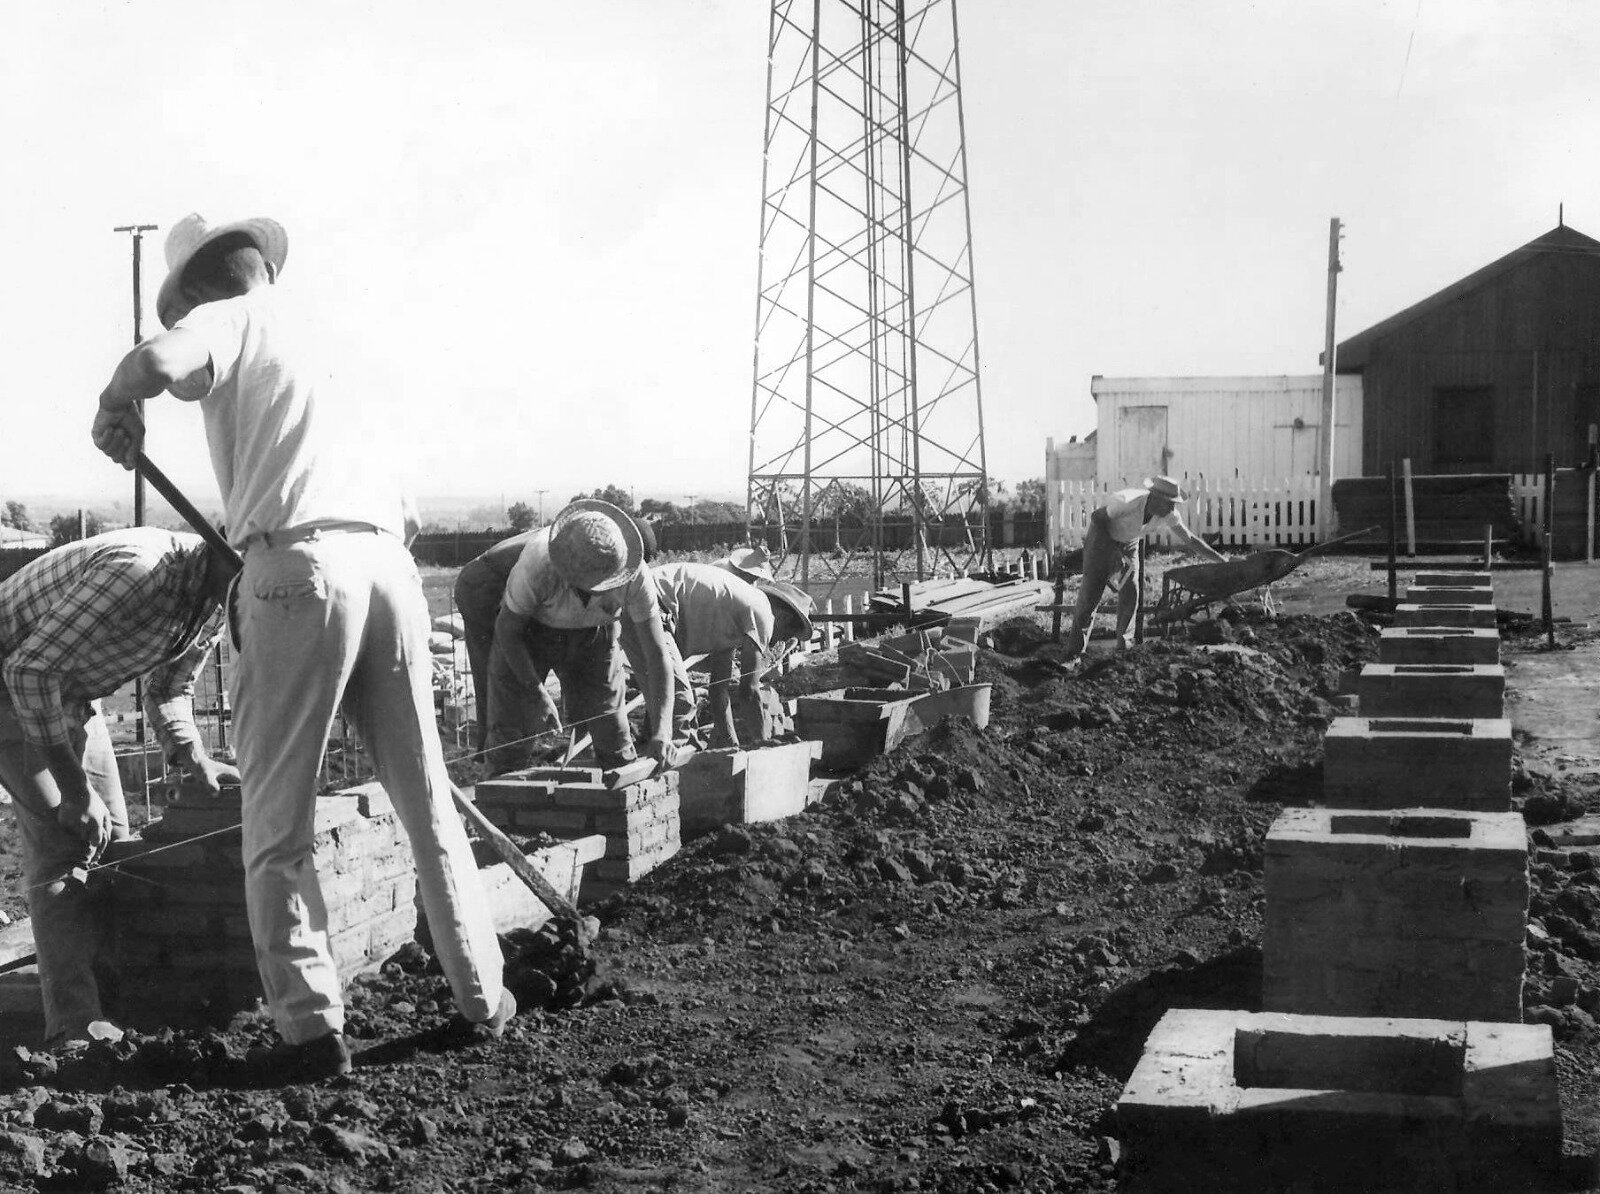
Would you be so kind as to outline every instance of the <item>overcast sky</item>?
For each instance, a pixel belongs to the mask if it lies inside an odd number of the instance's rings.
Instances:
[[[620,481],[641,495],[742,494],[748,429],[768,4],[763,0],[549,0],[218,3],[212,0],[0,4],[0,234],[7,240],[0,320],[10,352],[0,428],[0,495],[119,493],[124,477],[88,443],[97,392],[132,337],[129,240],[114,224],[161,224],[146,246],[146,333],[153,330],[163,231],[191,209],[216,220],[269,214],[288,226],[292,249],[283,279],[352,350],[375,450],[395,453],[419,493],[562,500],[575,490]],[[1564,200],[1568,224],[1600,236],[1599,6],[1568,0],[1202,0],[963,0],[960,25],[980,341],[991,472],[1008,482],[1042,474],[1045,439],[1093,430],[1090,375],[1314,373],[1323,337],[1328,218],[1347,224],[1337,318],[1342,339],[1550,229]],[[197,410],[164,400],[152,407],[149,452],[180,484],[214,501]]]

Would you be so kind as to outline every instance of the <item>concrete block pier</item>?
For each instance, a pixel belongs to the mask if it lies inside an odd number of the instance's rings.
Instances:
[[[1362,667],[1357,686],[1361,716],[1370,717],[1502,718],[1504,714],[1505,671],[1501,665],[1439,664],[1370,664]]]
[[[1401,627],[1457,626],[1492,629],[1497,626],[1495,607],[1491,604],[1444,603],[1420,604],[1405,602],[1395,606],[1395,625]]]
[[[1510,807],[1512,742],[1510,722],[1504,719],[1362,717],[1335,719],[1324,738],[1324,775],[1322,804],[1333,808],[1372,809],[1423,807],[1505,813]]]
[[[1174,1008],[1156,1025],[1115,1109],[1127,1154],[1123,1190],[1177,1192],[1317,1190],[1403,1191],[1522,1190],[1547,1184],[1560,1165],[1562,1129],[1552,1037],[1547,1026],[1432,1019],[1369,1019]]]
[[[1519,814],[1412,808],[1379,814],[1334,809],[1286,809],[1273,824],[1266,839],[1263,1009],[1270,1011],[1357,1016],[1397,1016],[1520,1021],[1529,885],[1525,826]]]
[[[1497,631],[1485,628],[1455,627],[1418,627],[1396,626],[1383,629],[1380,634],[1378,660],[1382,663],[1498,664],[1499,660],[1500,639]]]

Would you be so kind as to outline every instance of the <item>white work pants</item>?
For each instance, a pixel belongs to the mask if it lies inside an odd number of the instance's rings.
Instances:
[[[0,782],[12,796],[22,846],[23,874],[35,942],[47,1041],[53,1038],[82,1036],[87,1024],[104,1017],[94,967],[105,937],[94,894],[70,879],[71,868],[89,862],[89,850],[81,840],[60,827],[56,812],[60,794],[39,750],[28,745],[4,689],[0,687]],[[128,821],[113,748],[106,725],[97,708],[80,704],[81,728],[74,727],[73,744],[91,788],[108,807],[112,838],[128,838]]]
[[[329,950],[327,913],[312,858],[318,766],[339,705],[355,725],[410,840],[434,949],[465,1019],[481,1023],[498,1011],[504,963],[463,824],[454,809],[434,716],[427,607],[413,560],[398,538],[371,532],[276,536],[248,547],[239,594],[241,650],[233,679],[237,753],[243,788],[243,851],[249,920],[263,987],[280,1034],[296,1044],[344,1027],[341,988]]]

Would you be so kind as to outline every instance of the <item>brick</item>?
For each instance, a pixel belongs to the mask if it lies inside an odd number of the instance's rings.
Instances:
[[[1500,637],[1496,631],[1486,628],[1454,627],[1434,628],[1397,626],[1382,629],[1380,635],[1378,661],[1387,664],[1499,664]]]
[[[1420,807],[1485,811],[1509,810],[1512,745],[1510,723],[1503,719],[1395,718],[1336,718],[1324,736],[1323,803],[1331,807],[1359,809]]]
[[[1415,604],[1407,602],[1395,606],[1394,620],[1397,627],[1432,627],[1439,626],[1485,628],[1494,628],[1497,624],[1495,608],[1492,604],[1439,603],[1427,604]]]
[[[1150,1190],[1403,1189],[1503,1189],[1547,1186],[1560,1165],[1562,1130],[1552,1039],[1546,1026],[1419,1018],[1386,1019],[1173,1009],[1158,1023],[1116,1107],[1128,1188]]]
[[[1408,809],[1370,815],[1338,809],[1287,809],[1276,819],[1268,834],[1264,858],[1263,1009],[1301,1014],[1372,1016],[1441,1016],[1464,1019],[1515,1020],[1520,1017],[1528,891],[1526,830],[1518,814],[1461,812],[1444,809]]]
[[[1500,718],[1504,716],[1505,671],[1501,665],[1429,664],[1369,664],[1363,667],[1357,683],[1361,716],[1370,717]]]

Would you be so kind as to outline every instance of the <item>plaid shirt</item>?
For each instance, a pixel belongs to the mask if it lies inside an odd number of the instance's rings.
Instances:
[[[204,594],[207,548],[197,536],[147,528],[131,528],[99,535],[52,550],[0,584],[0,675],[26,739],[37,744],[69,745],[71,732],[82,724],[88,702],[111,694],[138,676],[146,676],[145,712],[170,759],[183,747],[199,744],[192,711],[195,678],[222,630],[221,607]]]

